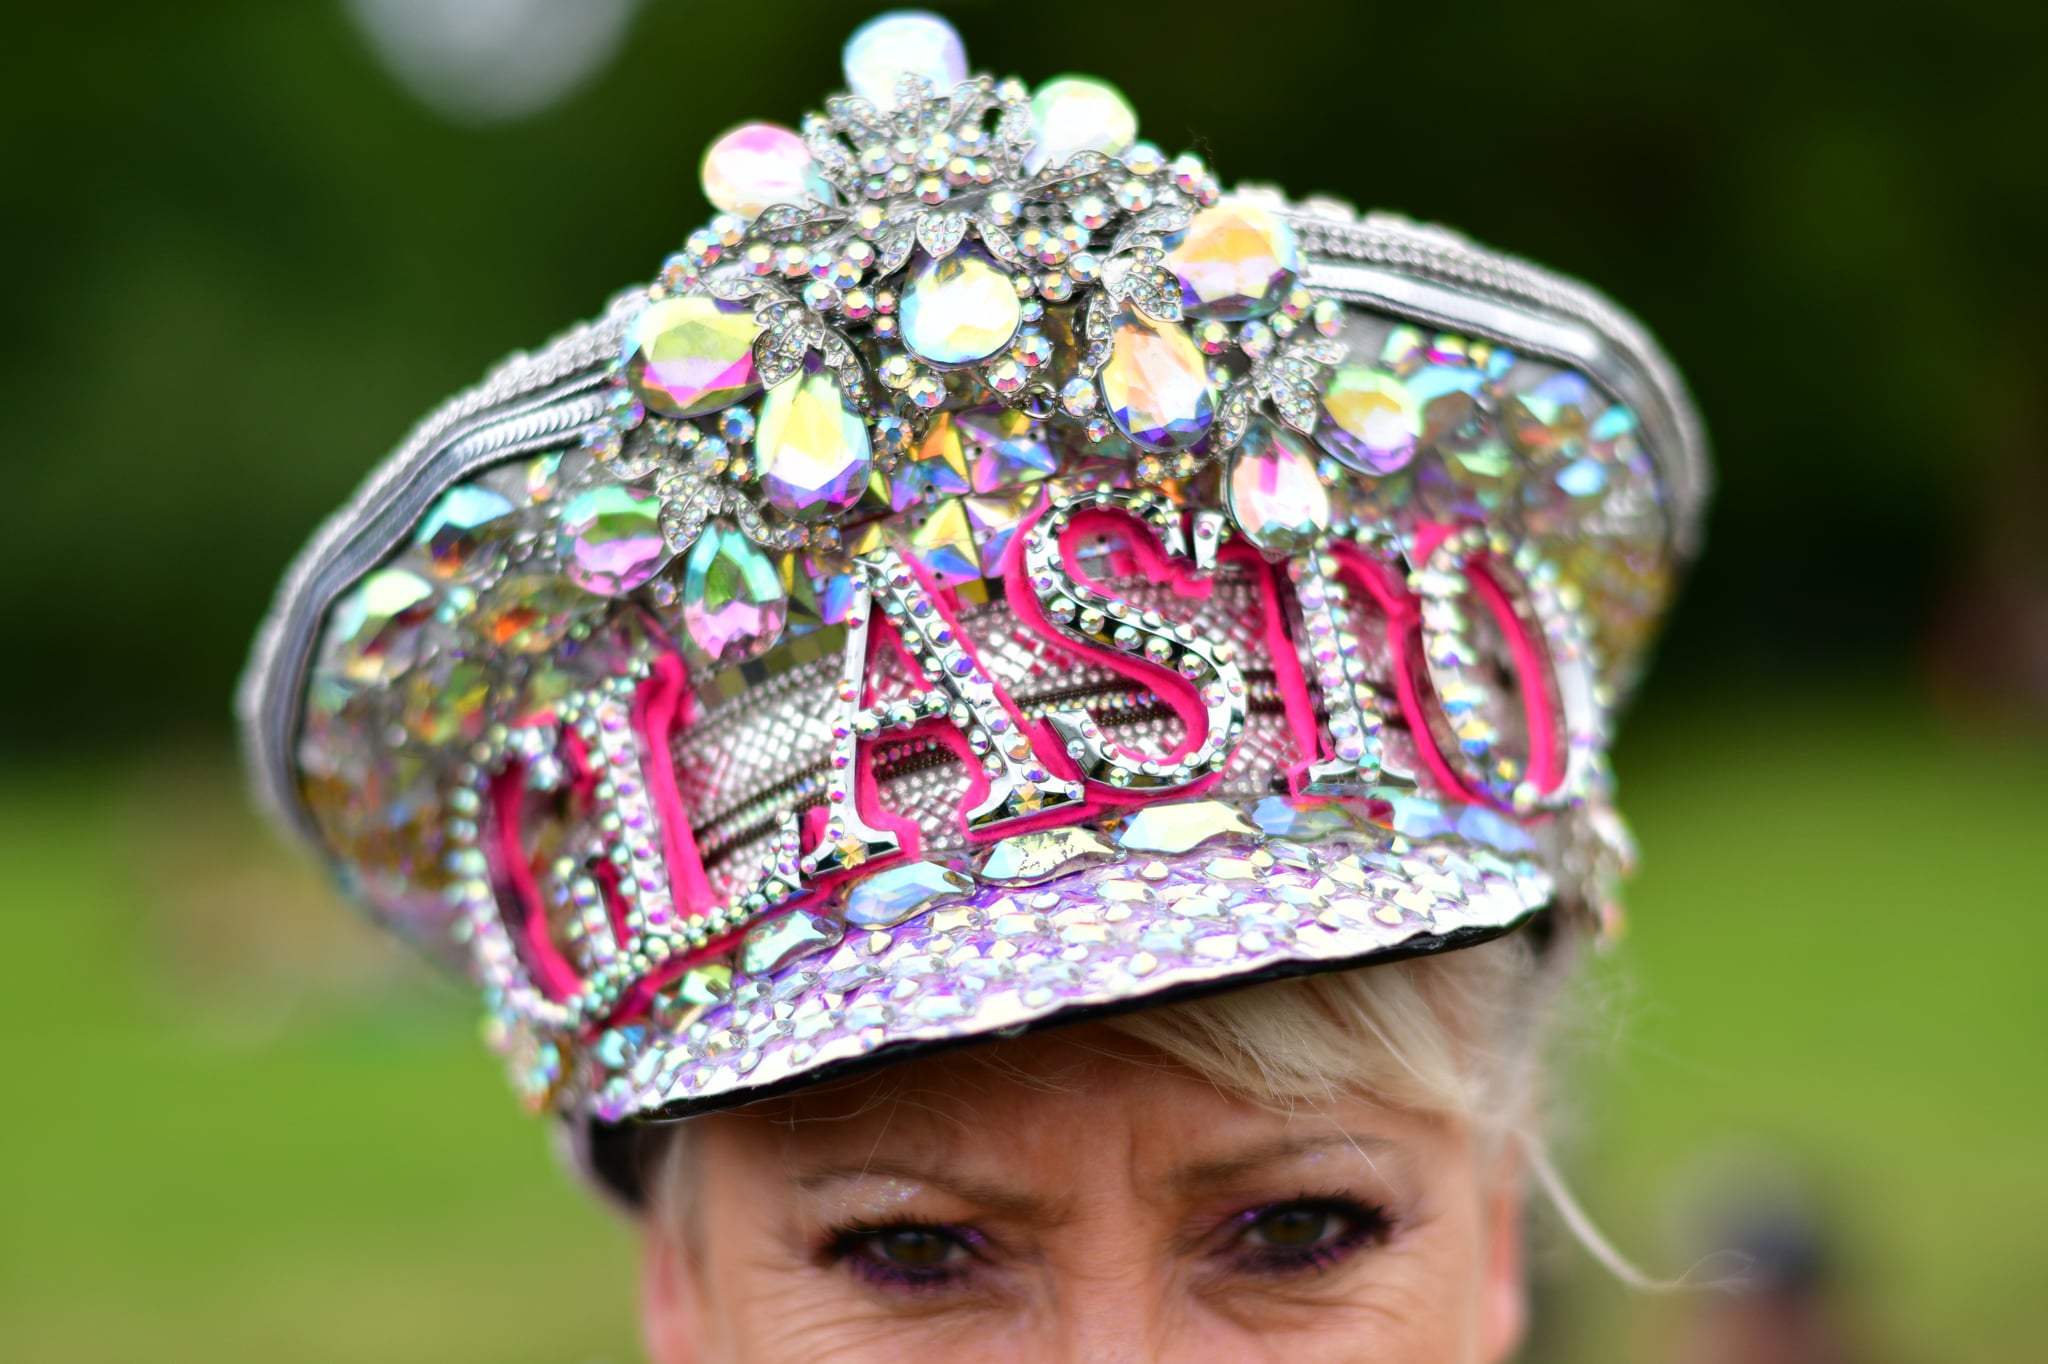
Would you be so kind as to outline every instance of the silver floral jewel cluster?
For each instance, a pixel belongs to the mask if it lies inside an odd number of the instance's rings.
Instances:
[[[1263,410],[1294,434],[1316,430],[1321,382],[1343,358],[1341,309],[1303,288],[1294,230],[1267,206],[1228,199],[1197,157],[1169,158],[1136,136],[1136,116],[1109,85],[1070,76],[1031,93],[1019,80],[967,75],[957,36],[928,15],[892,15],[870,24],[847,48],[849,86],[795,130],[749,123],[723,136],[705,155],[703,187],[720,212],[665,264],[628,336],[615,373],[613,418],[588,436],[589,451],[624,481],[653,479],[670,550],[685,552],[712,521],[734,526],[761,548],[837,551],[851,527],[904,504],[879,505],[888,480],[917,457],[944,413],[996,408],[1035,425],[1039,439],[1124,463],[1141,486],[1187,479],[1247,443]],[[1034,476],[1031,465],[1001,471],[977,492],[996,493]]]

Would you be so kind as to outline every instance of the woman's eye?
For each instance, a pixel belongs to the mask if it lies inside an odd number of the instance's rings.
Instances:
[[[880,1287],[890,1289],[930,1289],[948,1286],[964,1279],[973,1268],[975,1234],[965,1229],[909,1224],[892,1227],[851,1230],[835,1238],[829,1250],[830,1257],[861,1278]]]
[[[1286,1273],[1328,1267],[1363,1246],[1384,1241],[1393,1227],[1385,1211],[1336,1199],[1305,1199],[1272,1205],[1244,1215],[1234,1245],[1244,1267],[1258,1273]]]
[[[952,1234],[935,1228],[905,1227],[878,1233],[870,1238],[870,1249],[874,1257],[896,1268],[915,1270],[926,1270],[943,1268],[966,1256],[966,1247]]]
[[[1261,1248],[1283,1250],[1307,1250],[1342,1239],[1350,1228],[1348,1220],[1330,1208],[1319,1206],[1291,1205],[1266,1210],[1247,1226],[1247,1239]]]

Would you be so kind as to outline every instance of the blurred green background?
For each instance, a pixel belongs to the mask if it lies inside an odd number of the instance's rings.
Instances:
[[[9,666],[0,669],[0,1014],[14,1075],[0,1128],[0,1358],[11,1360],[634,1360],[632,1233],[564,1180],[476,1042],[469,999],[357,923],[243,808],[227,703],[244,644],[288,555],[417,416],[511,348],[535,344],[653,266],[705,212],[694,178],[703,145],[744,116],[793,121],[837,82],[837,46],[866,9],[793,0],[735,11],[676,0],[198,0],[166,4],[17,7],[0,61],[0,189],[11,234],[0,389],[10,440],[0,599]],[[2048,13],[2037,6],[1269,3],[948,7],[978,63],[1037,80],[1077,67],[1120,83],[1161,145],[1201,149],[1220,170],[1434,219],[1594,281],[1639,312],[1684,367],[1713,428],[1722,478],[1706,560],[1688,588],[1618,761],[1646,858],[1625,950],[1594,971],[1560,1127],[1565,1166],[1592,1212],[1627,1251],[1667,1274],[1747,1229],[1729,1214],[1754,1206],[1818,1268],[1808,1298],[1870,1361],[2036,1361],[2048,1336],[2048,1204],[2044,848],[2048,848],[2048,460],[2038,408],[2047,361]],[[1545,1230],[1535,1360],[1695,1360],[1711,1305],[1632,1294]]]

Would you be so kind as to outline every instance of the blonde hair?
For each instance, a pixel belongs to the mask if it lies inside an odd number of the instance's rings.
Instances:
[[[1566,972],[1559,953],[1539,955],[1524,932],[1463,949],[1341,971],[1297,977],[1111,1018],[1105,1026],[1163,1055],[1238,1097],[1282,1109],[1352,1095],[1397,1108],[1457,1119],[1495,1140],[1528,1132],[1538,1125],[1544,1050],[1557,989]]]

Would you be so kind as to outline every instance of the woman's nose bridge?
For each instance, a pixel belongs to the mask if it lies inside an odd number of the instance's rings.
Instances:
[[[1056,1350],[1052,1356],[1068,1364],[1152,1364],[1156,1361],[1185,1360],[1192,1356],[1174,1345],[1184,1319],[1183,1289],[1172,1265],[1163,1260],[1156,1246],[1131,1242],[1085,1268],[1062,1276],[1052,1312]]]

